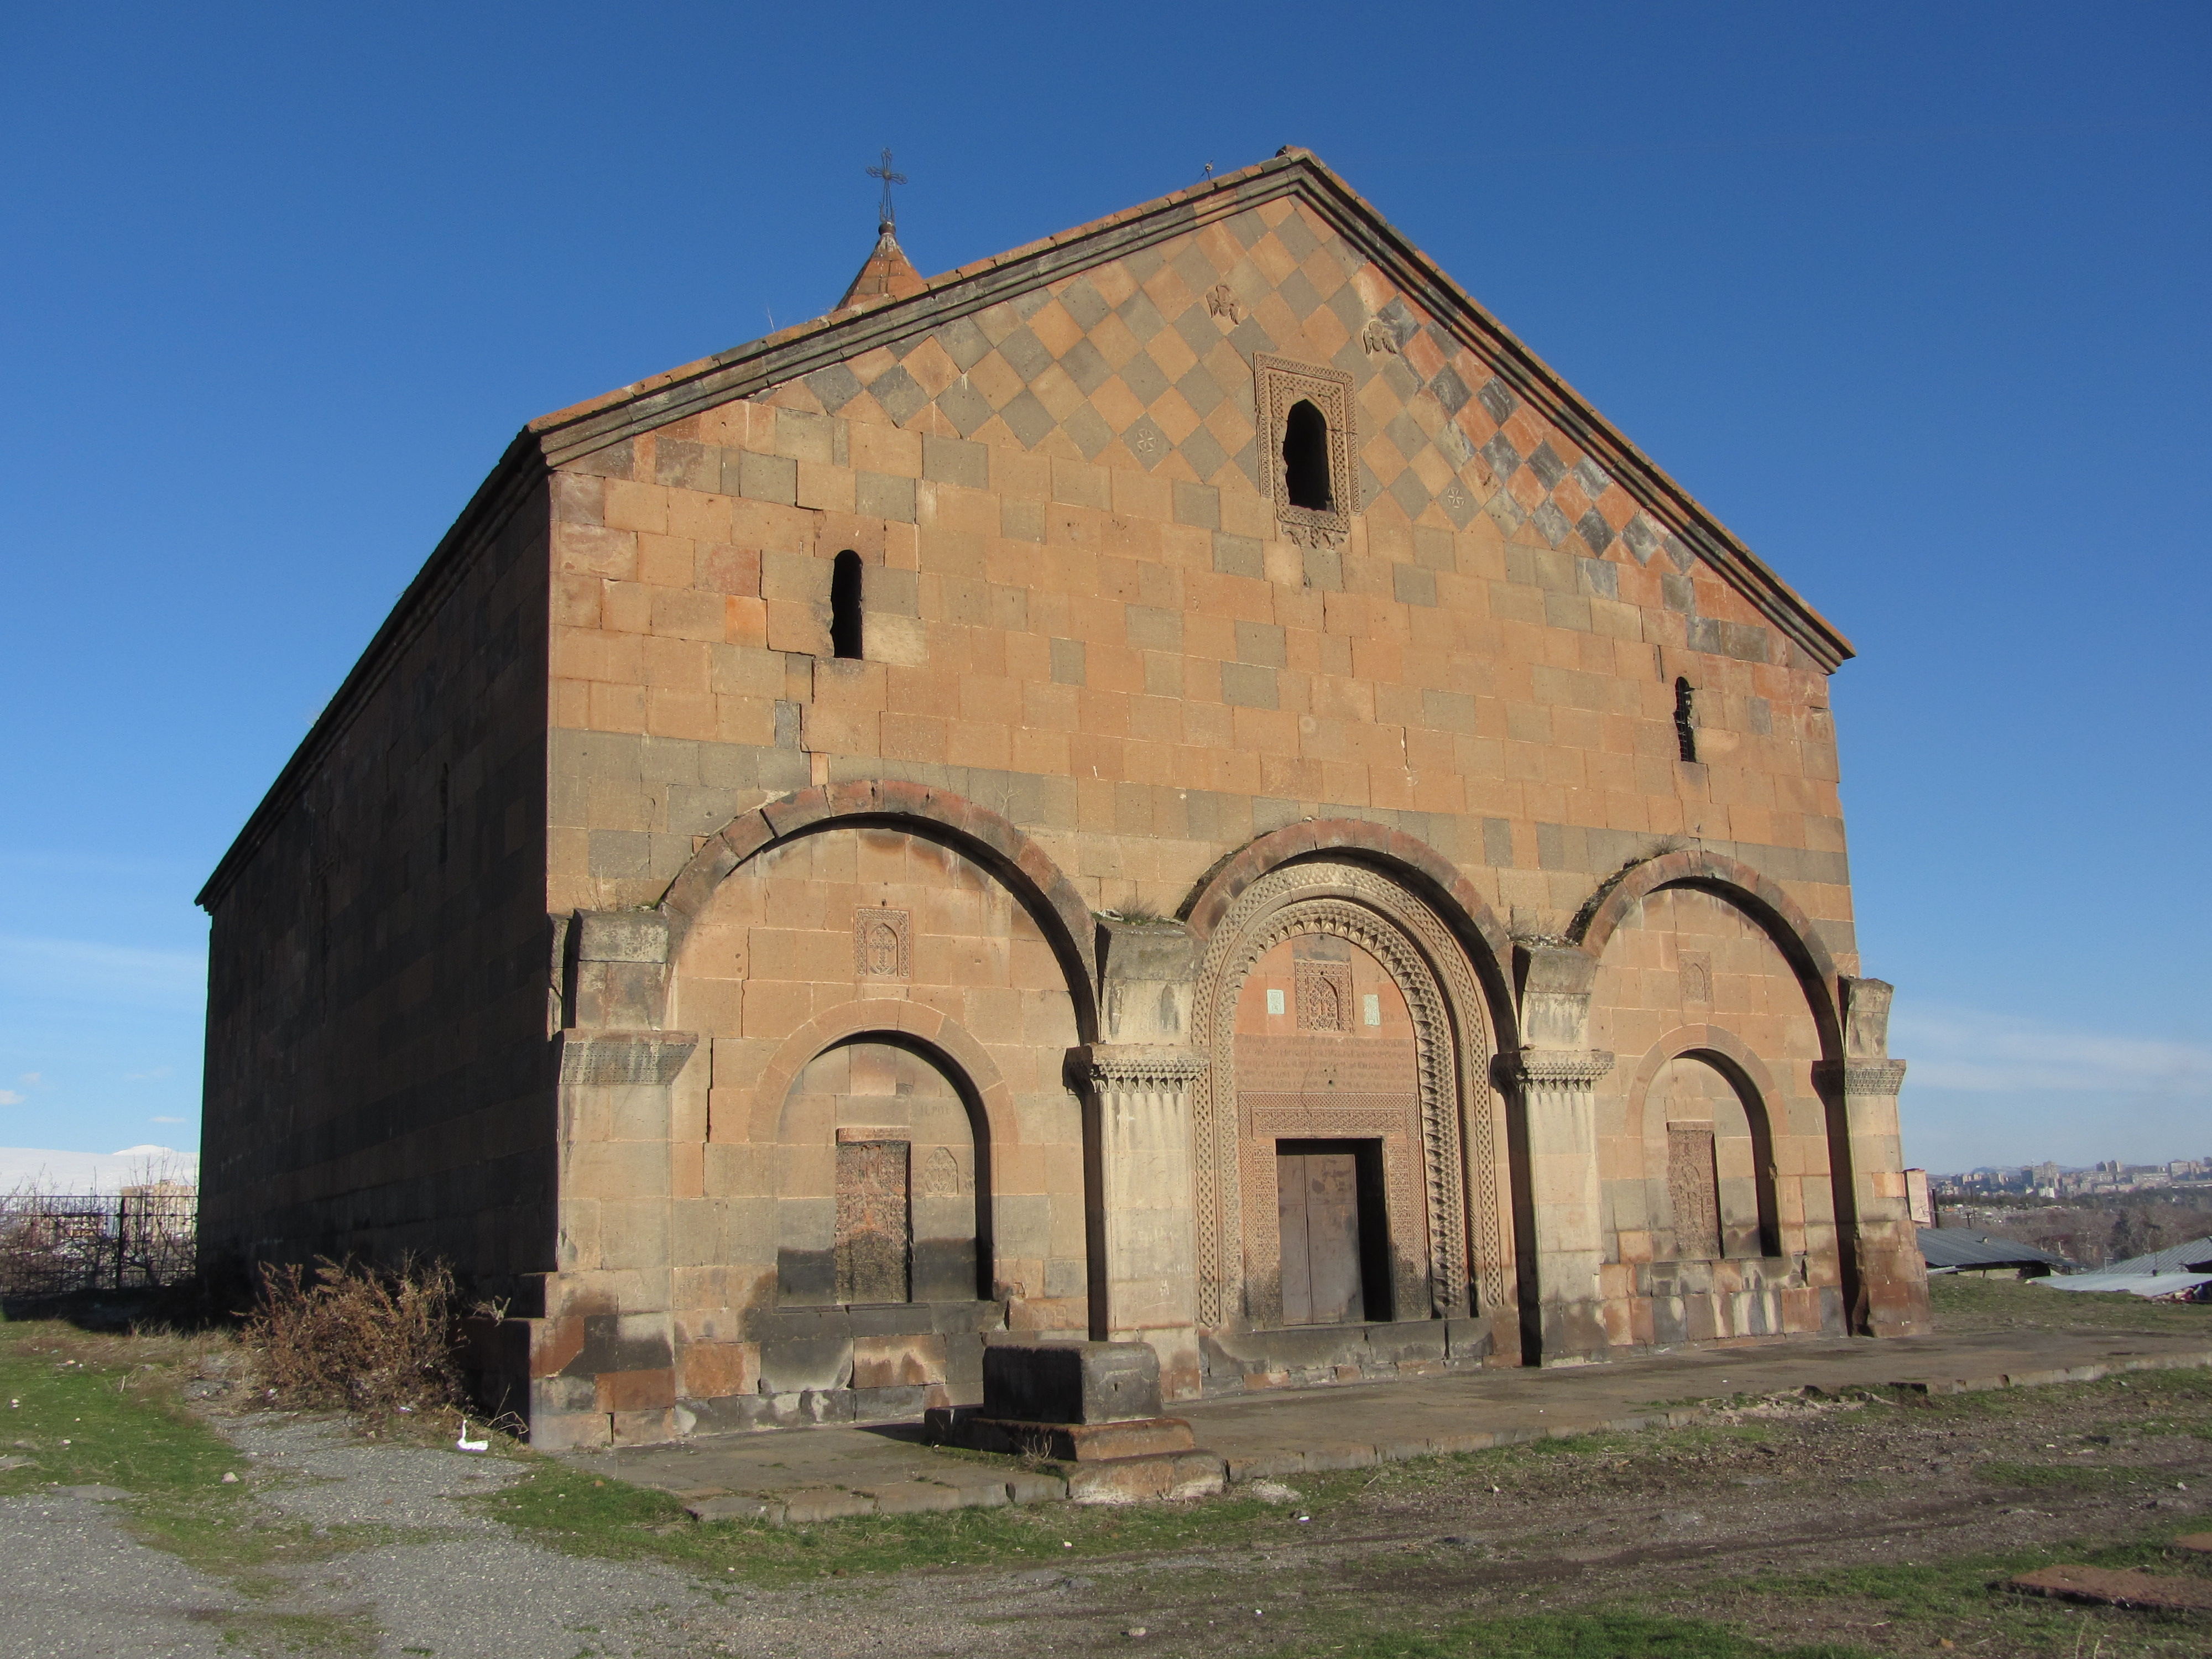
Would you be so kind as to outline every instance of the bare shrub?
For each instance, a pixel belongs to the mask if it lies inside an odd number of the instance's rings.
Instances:
[[[311,1279],[300,1265],[263,1264],[261,1292],[242,1333],[261,1387],[278,1402],[301,1407],[343,1409],[377,1418],[402,1410],[420,1413],[461,1405],[465,1397],[455,1353],[458,1324],[457,1286],[446,1265],[409,1256],[390,1270],[319,1257]]]

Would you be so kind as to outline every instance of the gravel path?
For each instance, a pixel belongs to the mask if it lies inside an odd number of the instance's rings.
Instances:
[[[194,1659],[236,1654],[222,1639],[220,1616],[237,1602],[228,1586],[196,1573],[172,1555],[143,1547],[125,1534],[111,1510],[125,1493],[106,1487],[74,1487],[0,1501],[0,1650],[15,1659],[80,1659],[129,1655],[139,1659]]]

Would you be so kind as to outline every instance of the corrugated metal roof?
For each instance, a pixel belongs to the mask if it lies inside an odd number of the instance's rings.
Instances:
[[[2198,1274],[2171,1271],[2154,1274],[2114,1271],[2049,1276],[2032,1281],[2055,1289],[2087,1292],[2128,1293],[2148,1298],[2158,1298],[2185,1294],[2212,1282],[2212,1273]]]
[[[2191,1241],[2165,1249],[2114,1262],[2103,1272],[2113,1274],[2160,1274],[2193,1271],[2212,1272],[2212,1236]]]
[[[2008,1266],[2043,1265],[2062,1269],[2073,1266],[2068,1261],[2041,1249],[2014,1240],[1975,1234],[1968,1229],[1940,1229],[1923,1227],[1917,1230],[1921,1250],[1928,1267],[1954,1268],[1996,1267]]]

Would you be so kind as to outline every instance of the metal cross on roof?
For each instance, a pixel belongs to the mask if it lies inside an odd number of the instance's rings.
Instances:
[[[866,169],[867,175],[881,180],[883,187],[879,215],[879,229],[885,234],[895,234],[895,214],[892,194],[892,185],[902,185],[908,182],[905,175],[893,170],[892,151],[887,148],[881,152],[881,165]]]

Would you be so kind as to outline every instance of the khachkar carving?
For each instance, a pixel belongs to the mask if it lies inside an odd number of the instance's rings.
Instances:
[[[1486,1083],[1490,1036],[1480,988],[1462,946],[1430,908],[1397,884],[1360,866],[1319,861],[1278,868],[1246,889],[1216,928],[1200,966],[1194,1015],[1193,1044],[1212,1061],[1192,1091],[1200,1322],[1217,1326],[1246,1308],[1247,1266],[1262,1274],[1277,1255],[1273,1203],[1244,1204],[1243,1128],[1276,1128],[1276,1122],[1240,1126],[1233,1017],[1241,988],[1261,956],[1297,933],[1333,934],[1360,946],[1382,963],[1406,996],[1414,1024],[1419,1097],[1416,1111],[1402,1120],[1419,1152],[1391,1198],[1399,1316],[1466,1311],[1473,1242],[1473,1280],[1485,1310],[1508,1305],[1510,1278],[1498,1170],[1498,1105]]]
[[[912,974],[910,913],[903,908],[866,907],[857,909],[854,932],[856,977],[864,978],[911,979]]]

